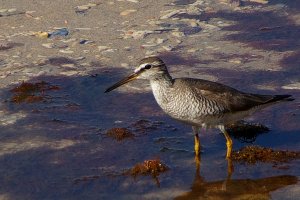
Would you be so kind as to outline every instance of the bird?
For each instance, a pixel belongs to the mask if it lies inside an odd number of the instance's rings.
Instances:
[[[227,149],[226,156],[227,160],[231,158],[233,142],[225,128],[226,126],[244,118],[263,108],[278,102],[285,101],[293,101],[292,95],[266,95],[243,92],[223,84],[202,79],[188,78],[173,78],[168,71],[167,67],[163,60],[156,56],[152,56],[141,59],[133,73],[109,87],[104,91],[107,93],[123,85],[136,79],[144,79],[149,80],[152,91],[156,101],[164,112],[173,118],[192,126],[194,137],[194,149],[196,156],[200,156],[200,145],[199,132],[200,128],[217,128],[225,135]]]

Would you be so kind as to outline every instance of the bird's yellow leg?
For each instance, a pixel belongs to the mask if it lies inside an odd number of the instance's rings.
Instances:
[[[194,147],[195,153],[197,157],[200,155],[200,143],[199,136],[197,133],[194,137],[195,141]]]
[[[225,126],[219,126],[219,128],[223,133],[226,139],[226,143],[227,149],[226,157],[227,159],[231,158],[232,148],[232,144],[233,144],[232,140],[227,132],[224,127]]]
[[[193,131],[194,135],[195,145],[194,143],[195,157],[195,161],[197,175],[198,173],[200,177],[200,141],[198,133],[199,131],[199,127],[195,126],[192,126]]]
[[[199,127],[193,126],[192,127],[194,135],[195,144],[194,145],[195,154],[196,156],[200,156],[200,141],[198,133],[199,131]]]
[[[230,137],[226,131],[224,133],[226,139],[226,143],[227,149],[226,158],[229,159],[231,158],[232,148],[232,141]]]
[[[231,158],[232,148],[232,144],[233,144],[232,140],[226,131],[224,134],[225,135],[227,142],[226,140],[227,151],[226,158],[229,159]]]

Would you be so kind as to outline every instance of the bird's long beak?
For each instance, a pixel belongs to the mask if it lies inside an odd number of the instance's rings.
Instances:
[[[121,86],[122,85],[123,85],[137,78],[139,74],[140,73],[134,73],[121,80],[105,90],[105,93],[107,93]]]

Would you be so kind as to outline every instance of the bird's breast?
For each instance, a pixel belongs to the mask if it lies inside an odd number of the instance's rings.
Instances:
[[[182,118],[180,119],[191,118],[197,116],[202,113],[204,113],[203,107],[200,99],[196,99],[198,98],[191,92],[187,90],[178,90],[178,88],[170,87],[162,87],[161,85],[157,84],[151,84],[153,93],[156,100],[159,105],[166,113],[175,118]]]
[[[222,121],[223,117],[222,108],[217,106],[214,102],[198,94],[195,94],[192,90],[180,88],[168,87],[161,87],[161,85],[151,84],[153,93],[156,100],[159,105],[163,110],[167,114],[176,119],[190,124],[196,124],[203,127],[203,124],[211,124],[212,126],[217,125]]]

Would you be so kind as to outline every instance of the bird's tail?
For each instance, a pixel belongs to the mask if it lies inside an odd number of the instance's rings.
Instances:
[[[292,98],[292,95],[274,95],[273,97],[266,102],[264,103],[269,103],[281,101],[292,101],[296,99]]]
[[[270,99],[268,103],[279,101],[292,101],[296,99],[292,98],[292,95],[274,95],[272,99],[271,100]]]

